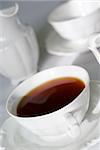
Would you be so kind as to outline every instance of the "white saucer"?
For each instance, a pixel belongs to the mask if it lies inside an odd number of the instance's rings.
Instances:
[[[16,121],[11,118],[7,119],[2,126],[0,130],[0,150],[98,150],[100,149],[99,145],[100,139],[100,112],[99,114],[100,108],[100,82],[95,81],[91,81],[90,85],[91,89],[91,93],[90,106],[85,118],[84,119],[81,125],[81,129],[82,133],[80,137],[77,139],[76,140],[69,138],[67,134],[66,135],[66,136],[59,140],[55,142],[46,142],[41,140],[40,137],[38,137],[19,125]],[[93,148],[95,147],[96,149]],[[6,149],[3,149],[4,148]]]
[[[88,51],[89,51],[88,46],[88,39],[82,39],[74,41],[70,41],[66,40],[59,36],[59,35],[56,31],[52,30],[51,31],[48,36],[46,40],[46,48],[47,52],[54,55],[63,56],[70,55],[74,53],[74,54],[77,53],[82,53]]]

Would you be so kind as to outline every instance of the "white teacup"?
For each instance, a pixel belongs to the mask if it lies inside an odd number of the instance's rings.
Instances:
[[[6,106],[8,114],[17,121],[24,127],[28,129],[41,138],[46,141],[51,140],[53,140],[50,138],[55,137],[52,139],[57,139],[56,137],[62,136],[67,134],[71,137],[78,137],[81,133],[80,125],[82,121],[84,118],[86,112],[87,112],[89,104],[90,93],[89,84],[89,80],[90,82],[89,76],[86,70],[80,67],[76,66],[60,66],[62,67],[57,67],[45,70],[40,72],[36,74],[32,77],[25,81],[16,88],[11,94],[8,98]],[[22,97],[28,93],[30,91],[40,85],[44,83],[53,79],[60,78],[62,77],[75,77],[80,79],[84,82],[85,86],[85,87],[78,97],[75,98],[72,102],[58,110],[48,114],[40,116],[34,117],[18,117],[17,114],[16,109],[17,111],[17,107]]]
[[[73,0],[68,2],[67,2],[63,4],[54,10],[49,16],[48,21],[54,28],[59,35],[63,38],[69,40],[78,40],[82,38],[86,38],[91,34],[100,30],[100,26],[99,28],[98,25],[100,17],[100,9],[99,11],[100,6],[100,2],[88,1],[83,1],[81,0],[77,1]]]

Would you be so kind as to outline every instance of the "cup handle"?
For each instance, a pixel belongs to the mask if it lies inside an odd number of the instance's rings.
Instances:
[[[72,113],[66,113],[64,116],[65,121],[66,123],[67,131],[68,135],[72,138],[76,138],[80,136],[81,134],[81,129],[79,124],[75,118]]]
[[[94,33],[96,34],[92,34],[89,38],[89,47],[88,45],[89,50],[91,50],[98,62],[100,65],[100,53],[97,48],[98,48],[98,45],[100,48],[100,33]]]
[[[96,102],[94,103],[94,107],[92,111],[92,114],[95,115],[96,115],[95,118],[97,118],[97,116],[100,118],[100,97],[98,97]],[[98,91],[95,93],[99,95],[100,89],[100,81],[96,80],[92,80],[92,81],[94,85],[94,89],[96,85],[97,87],[95,88],[98,88]]]

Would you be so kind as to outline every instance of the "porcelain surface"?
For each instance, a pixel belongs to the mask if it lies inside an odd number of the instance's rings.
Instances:
[[[61,5],[52,12],[51,13],[48,18],[48,22],[50,23],[60,36],[67,40],[77,40],[81,38],[86,38],[91,34],[100,30],[100,26],[99,28],[98,24],[100,17],[100,2],[89,1],[85,1],[83,2],[82,0],[76,1],[75,0],[73,1],[65,2],[65,3]]]
[[[98,63],[100,64],[100,32],[98,33],[96,33],[90,36],[89,41],[89,49],[91,50],[95,57]]]
[[[45,42],[46,44],[46,49],[48,53],[53,55],[60,56],[66,56],[74,60],[74,59],[78,57],[79,54],[81,54],[91,51],[95,57],[98,63],[100,64],[100,47],[99,49],[100,45],[100,33],[95,33],[90,36],[88,37],[90,38],[83,39],[72,41],[66,40],[59,36],[59,35],[56,31],[52,30],[51,31],[50,33],[49,31],[48,37],[47,37]]]
[[[45,142],[42,140],[37,136],[20,126],[19,125],[17,122],[10,118],[5,121],[1,128],[0,133],[0,143],[1,149],[4,148],[8,150],[14,149],[15,150],[25,150],[30,149],[28,150],[33,150],[33,146],[34,148],[34,150],[50,150],[51,148],[54,150],[93,150],[99,150],[100,134],[100,82],[95,81],[91,81],[90,85],[91,87],[91,93],[90,106],[86,116],[83,121],[81,125],[82,132],[82,136],[74,141],[67,135],[61,139],[60,139],[59,143],[58,141],[52,142]]]
[[[38,46],[36,38],[34,31],[30,26],[21,24],[21,23],[17,15],[19,8],[18,4],[15,4],[15,6],[6,9],[0,10],[0,73],[13,81],[21,81],[27,78],[33,74],[37,71],[38,59],[39,55]]]
[[[59,35],[56,31],[52,30],[51,30],[48,35],[45,42],[46,44],[46,49],[48,53],[59,56],[66,56],[70,55],[68,56],[72,55],[70,56],[74,55],[74,56],[80,53],[83,53],[89,51],[88,46],[88,39],[86,38],[87,39],[83,39],[72,41],[66,40],[59,36]]]
[[[24,127],[32,132],[38,136],[45,141],[54,141],[58,139],[58,135],[60,138],[65,136],[66,133],[71,137],[75,138],[80,136],[81,132],[80,125],[87,111],[89,106],[90,94],[90,85],[89,87],[90,80],[88,72],[83,68],[78,66],[70,65],[72,66],[66,66],[54,67],[40,72],[36,74],[18,86],[16,88],[10,95],[7,100],[6,107],[6,109],[9,115]],[[67,105],[58,109],[57,110],[50,113],[46,113],[45,115],[42,115],[34,117],[20,117],[16,115],[16,112],[18,104],[20,100],[25,95],[30,91],[35,88],[48,81],[63,77],[75,77],[80,79],[84,82],[85,86],[84,90],[70,103]],[[42,100],[38,102],[43,102]],[[37,103],[38,101],[34,102]],[[35,84],[30,84],[33,83]]]

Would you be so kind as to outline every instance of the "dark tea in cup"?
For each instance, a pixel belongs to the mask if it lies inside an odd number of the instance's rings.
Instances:
[[[77,78],[73,77],[61,77],[63,78],[59,78],[51,80],[40,85],[35,88],[28,93],[24,96],[23,96],[18,105],[17,110],[17,116],[22,117],[33,117],[47,114],[55,111],[67,105],[73,101],[83,90],[85,87],[85,85],[83,81]],[[34,84],[33,82],[32,84]]]

